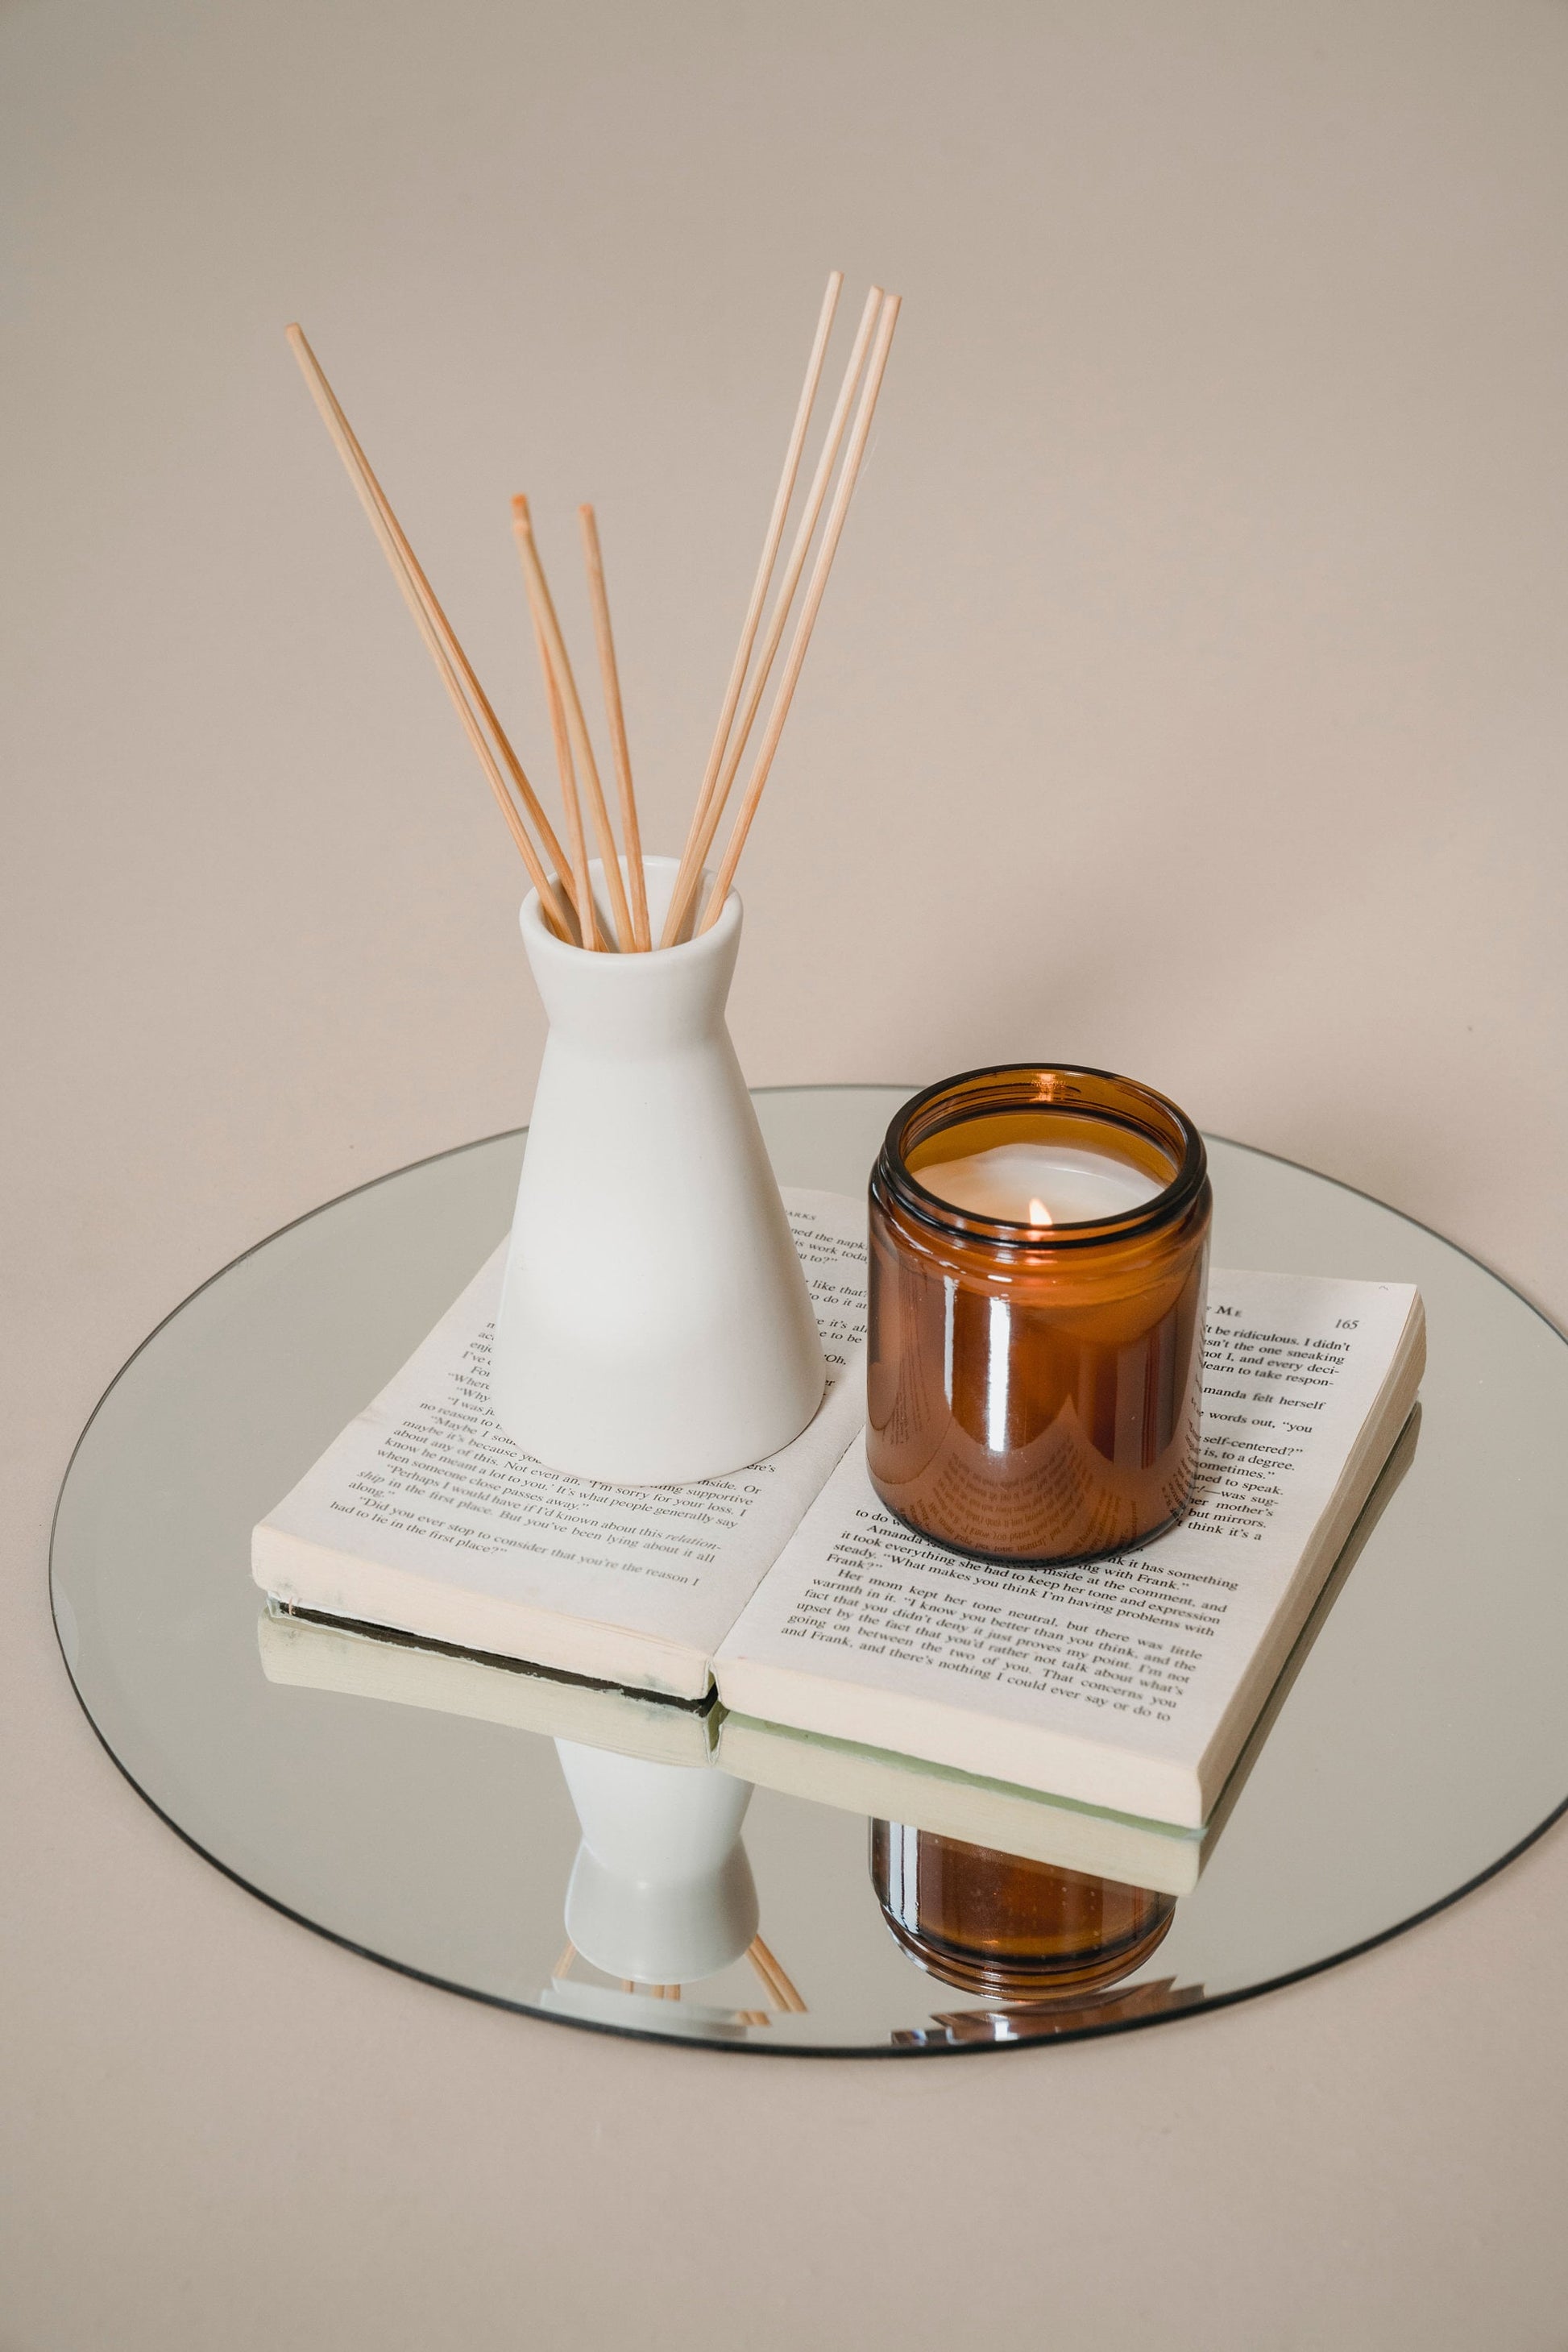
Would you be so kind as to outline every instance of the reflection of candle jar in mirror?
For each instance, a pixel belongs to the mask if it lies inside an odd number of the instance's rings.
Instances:
[[[899,1943],[929,1974],[970,1993],[1013,1999],[1041,1999],[1107,1986],[1131,1973],[1152,1953],[1168,1930],[1176,1905],[1168,1895],[984,1848],[902,1824],[876,1821],[871,1823],[872,1883],[888,1925]]]
[[[905,1522],[952,1549],[1017,1563],[1090,1558],[1150,1538],[1186,1507],[1196,1465],[1202,1327],[1211,1195],[1203,1140],[1186,1116],[1152,1089],[1101,1071],[1017,1066],[973,1072],[931,1087],[903,1108],[891,1124],[871,1178],[868,1466],[878,1495]]]

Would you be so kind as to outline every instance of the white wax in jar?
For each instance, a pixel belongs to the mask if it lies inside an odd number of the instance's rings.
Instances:
[[[1083,1223],[1131,1212],[1156,1197],[1172,1180],[1150,1174],[1128,1161],[1089,1149],[1018,1141],[921,1166],[914,1171],[919,1184],[952,1206],[975,1216],[1041,1226]]]

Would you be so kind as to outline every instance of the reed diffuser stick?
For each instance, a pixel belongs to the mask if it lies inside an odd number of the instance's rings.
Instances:
[[[531,605],[548,643],[552,666],[562,691],[575,766],[585,788],[598,845],[619,948],[627,952],[635,948],[631,919],[616,840],[570,659],[534,540],[527,501],[520,497],[512,499],[513,527]]]
[[[685,923],[763,697],[826,496],[883,298],[881,288],[869,290],[832,414],[746,701],[713,787],[694,820],[686,855],[675,886],[662,944],[672,944]]]
[[[717,784],[791,504],[804,446],[821,377],[844,277],[837,269],[829,276],[756,573],[682,856],[660,946],[673,945],[686,919],[692,892],[687,886],[693,868],[694,852]]]
[[[602,941],[592,890],[587,847],[563,703],[544,633],[535,614],[533,624],[536,647],[546,693],[572,865],[574,899],[579,909],[579,943],[589,950],[598,950]]]
[[[310,390],[475,751],[552,926],[566,939],[572,927],[499,768],[497,753],[542,842],[544,858],[563,874],[567,862],[542,807],[397,520],[301,328],[293,322],[285,332]],[[491,741],[485,740],[483,726],[489,728]]]
[[[605,702],[616,767],[623,836],[627,859],[634,944],[641,951],[652,948],[640,833],[618,672],[596,519],[593,506],[584,502],[578,510]]]
[[[900,305],[899,296],[885,297],[848,447],[802,611],[753,771],[699,928],[705,931],[717,920],[730,889],[781,738],[842,532],[868,441]]]
[[[755,1971],[773,1999],[776,1999],[782,2008],[793,2013],[805,2013],[807,2005],[775,1957],[759,1935],[753,1937],[747,1953]]]
[[[749,1948],[746,1955],[769,2001],[782,2008],[784,2003],[779,1982],[772,1969],[759,1953],[760,1938],[756,1938]]]
[[[593,895],[588,856],[576,781],[562,697],[544,630],[530,599],[535,644],[547,700],[571,863],[572,887],[574,903],[579,908],[578,943],[590,951],[597,950],[604,941]],[[522,499],[513,502],[527,517],[528,501]]]

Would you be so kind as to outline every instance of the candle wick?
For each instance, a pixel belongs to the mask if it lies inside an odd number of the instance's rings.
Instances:
[[[1044,1202],[1037,1197],[1032,1197],[1029,1205],[1029,1221],[1032,1225],[1040,1226],[1050,1226],[1054,1222]]]

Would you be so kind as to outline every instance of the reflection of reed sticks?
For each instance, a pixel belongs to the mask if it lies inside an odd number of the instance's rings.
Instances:
[[[807,2006],[781,1966],[759,1935],[748,1948],[747,1955],[771,2001],[783,2011],[805,2014]],[[622,1992],[679,2001],[684,1997],[682,1984],[647,1984],[623,1978],[617,1981]],[[552,1979],[567,1979],[577,1954],[574,1941],[568,1939],[552,1971]],[[773,2021],[770,2010],[735,2011],[736,2021],[747,2027],[767,2027]]]
[[[289,345],[456,709],[551,921],[562,938],[570,936],[565,912],[501,771],[502,764],[556,872],[564,872],[566,859],[525,773],[301,329],[295,323],[286,331]]]
[[[807,2006],[790,1979],[759,1934],[752,1939],[746,1955],[769,1997],[783,2010],[791,2013],[805,2013]]]

